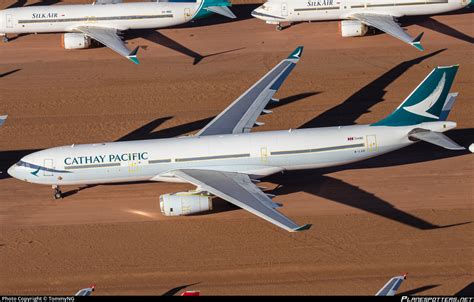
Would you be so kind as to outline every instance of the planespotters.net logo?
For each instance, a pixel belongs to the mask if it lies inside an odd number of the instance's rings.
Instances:
[[[418,297],[402,296],[401,300],[399,301],[404,302],[474,302],[474,297],[428,297],[426,296],[422,297]]]

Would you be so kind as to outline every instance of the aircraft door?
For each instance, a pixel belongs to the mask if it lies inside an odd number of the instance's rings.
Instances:
[[[97,18],[94,16],[89,16],[88,15],[87,20],[86,22],[89,23],[97,23]]]
[[[268,152],[267,147],[261,147],[261,161],[262,163],[266,163],[268,159]]]
[[[139,162],[137,161],[129,161],[128,164],[128,169],[129,173],[134,173],[139,172],[140,168],[139,166]]]
[[[281,6],[281,14],[283,17],[287,17],[288,15],[288,9],[286,1],[285,3],[282,3]]]
[[[13,20],[12,15],[8,14],[6,16],[6,27],[9,28],[13,28]]]
[[[191,13],[189,8],[185,8],[184,12],[184,16],[185,20],[186,21],[190,20],[191,16]]]
[[[44,165],[45,169],[43,171],[43,176],[53,176],[52,168],[53,170],[54,168],[54,164],[53,159],[44,159]]]
[[[367,143],[366,147],[368,152],[374,152],[378,151],[378,148],[376,139],[376,135],[367,135],[366,137]]]

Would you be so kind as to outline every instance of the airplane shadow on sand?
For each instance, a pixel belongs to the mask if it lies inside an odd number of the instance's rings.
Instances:
[[[153,29],[145,29],[143,30],[138,30],[130,31],[125,34],[125,39],[127,40],[136,38],[140,37],[154,43],[170,49],[185,55],[189,57],[193,58],[193,65],[198,64],[202,60],[206,58],[219,55],[236,51],[244,49],[245,47],[238,48],[204,55],[196,52],[190,49],[176,41],[169,38],[160,32]],[[145,50],[148,48],[145,44],[144,46],[139,46]]]
[[[273,175],[263,180],[278,184],[272,193],[279,195],[283,195],[301,191],[318,196],[380,216],[420,230],[426,230],[442,228],[469,223],[465,222],[450,225],[438,226],[396,208],[388,202],[355,186],[327,175],[339,171],[350,169],[366,169],[411,164],[467,155],[469,151],[450,151],[422,142],[394,152],[360,162],[343,166],[321,169],[289,172],[285,175]],[[356,124],[356,120],[362,115],[369,112],[371,107],[383,101],[386,87],[413,66],[422,62],[426,59],[438,54],[445,50],[439,50],[430,54],[400,63],[355,93],[342,103],[328,110],[300,127],[301,128]],[[152,139],[174,137],[197,131],[206,125],[213,117],[203,119],[165,129],[153,131],[166,121],[172,118],[168,116],[154,120],[147,124],[121,137],[116,141],[129,141],[143,139]],[[18,150],[14,151],[0,151],[0,170],[4,171],[22,157],[37,150]],[[448,132],[449,136],[462,145],[467,146],[474,140],[474,128],[467,129],[455,129]],[[274,106],[278,107],[313,96],[320,92],[308,92],[282,99]],[[216,211],[226,211],[236,209],[223,202],[217,207]],[[71,191],[69,195],[75,194],[86,187]],[[0,179],[9,178],[8,174],[2,173]]]
[[[435,19],[431,16],[415,16],[411,17],[405,17],[401,19],[403,25],[408,26],[413,25],[417,25],[457,39],[463,41],[467,42],[471,44],[474,43],[474,38],[454,28]],[[447,15],[455,15],[472,14],[474,11],[473,7],[465,8],[460,10],[438,15],[438,16]]]
[[[417,288],[403,292],[397,293],[396,296],[410,296],[426,291],[430,289],[435,288],[440,286],[439,284],[436,284],[432,285],[428,285]]]
[[[474,296],[474,282],[472,282],[465,287],[455,294],[453,295],[455,296],[470,297]]]
[[[0,74],[0,78],[2,78],[10,75],[22,70],[23,69],[16,69],[3,73]]]
[[[168,48],[183,54],[194,59],[192,64],[195,65],[205,58],[236,51],[243,49],[245,47],[223,51],[205,55],[199,53],[190,49],[176,41],[173,40],[166,36],[158,30],[154,29],[146,29],[142,30],[135,30],[127,31],[124,36],[125,40],[129,40],[140,37],[154,43]],[[231,9],[237,18],[232,19],[216,14],[205,18],[194,20],[184,24],[166,28],[169,29],[193,28],[242,21],[252,18],[251,13],[254,9],[262,4],[236,4],[231,7]],[[146,49],[146,45],[141,47]]]

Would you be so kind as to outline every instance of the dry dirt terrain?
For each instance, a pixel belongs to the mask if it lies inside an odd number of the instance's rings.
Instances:
[[[250,17],[250,12],[258,5],[248,1],[233,7],[238,20],[213,17],[177,28],[129,33],[127,37],[130,49],[139,44],[141,65],[135,65],[104,47],[74,51],[61,49],[60,34],[25,35],[0,44],[0,114],[8,113],[9,117],[0,132],[0,295],[69,295],[92,283],[97,285],[96,295],[163,294],[178,286],[201,290],[203,295],[373,295],[392,276],[408,272],[408,278],[399,290],[401,294],[445,295],[472,292],[474,247],[474,157],[468,152],[453,152],[423,143],[368,161],[331,169],[287,173],[266,179],[265,184],[284,206],[281,211],[299,223],[312,223],[313,227],[305,233],[288,233],[242,210],[217,199],[213,213],[177,218],[163,217],[159,212],[158,195],[194,188],[185,184],[151,183],[94,186],[85,188],[65,187],[67,198],[55,201],[50,187],[26,183],[9,177],[6,172],[8,167],[30,152],[59,145],[178,136],[197,131],[297,46],[305,45],[303,58],[277,94],[281,101],[270,114],[260,118],[266,124],[255,131],[368,123],[379,120],[391,112],[436,65],[461,64],[452,91],[461,92],[449,119],[458,122],[458,128],[446,134],[464,146],[474,143],[473,11],[463,11],[439,16],[402,19],[409,33],[415,35],[424,30],[423,44],[426,50],[421,52],[385,34],[356,38],[342,38],[338,32],[338,22],[302,23],[278,32],[270,25]],[[15,1],[0,0],[2,9]]]

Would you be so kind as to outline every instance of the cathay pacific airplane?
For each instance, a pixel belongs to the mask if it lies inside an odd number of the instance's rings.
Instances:
[[[368,28],[372,27],[387,33],[415,47],[420,50],[424,50],[420,42],[423,33],[413,38],[402,29],[397,22],[397,18],[405,16],[428,15],[443,13],[463,8],[471,3],[471,0],[379,0],[372,1],[361,0],[269,0],[253,11],[252,16],[263,20],[270,24],[277,24],[277,31],[282,29],[281,23],[286,22],[322,21],[329,20],[340,20],[340,31],[343,37],[363,36],[368,32]]]
[[[122,0],[97,0],[92,4],[83,4],[21,7],[11,8],[0,11],[0,33],[4,41],[8,41],[7,34],[38,33],[48,33],[63,32],[62,45],[65,49],[81,49],[90,47],[92,38],[138,65],[137,53],[138,47],[130,51],[120,37],[122,31],[133,29],[139,29],[162,28],[181,24],[216,13],[231,18],[236,18],[229,8],[231,4],[229,0],[194,0],[184,1],[176,0],[148,2],[122,3]]]
[[[256,119],[263,113],[272,113],[265,108],[270,101],[276,101],[273,96],[296,65],[302,55],[303,47],[298,47],[289,57],[278,64],[196,134],[190,137],[64,146],[44,150],[25,156],[16,164],[9,168],[8,173],[15,178],[28,182],[53,186],[55,198],[62,198],[60,185],[78,185],[142,181],[186,182],[197,186],[194,191],[160,195],[161,212],[168,216],[184,215],[212,210],[212,196],[217,196],[262,218],[288,231],[299,231],[309,229],[309,224],[300,226],[276,210],[280,205],[271,200],[272,195],[265,194],[256,184],[260,178],[288,170],[311,169],[334,166],[363,160],[405,147],[420,141],[425,141],[449,149],[459,150],[464,149],[441,133],[456,127],[456,122],[445,121],[457,95],[449,91],[457,71],[458,65],[435,68],[392,114],[380,121],[369,125],[340,126],[323,128],[261,132],[251,132],[253,126],[263,124]]]

